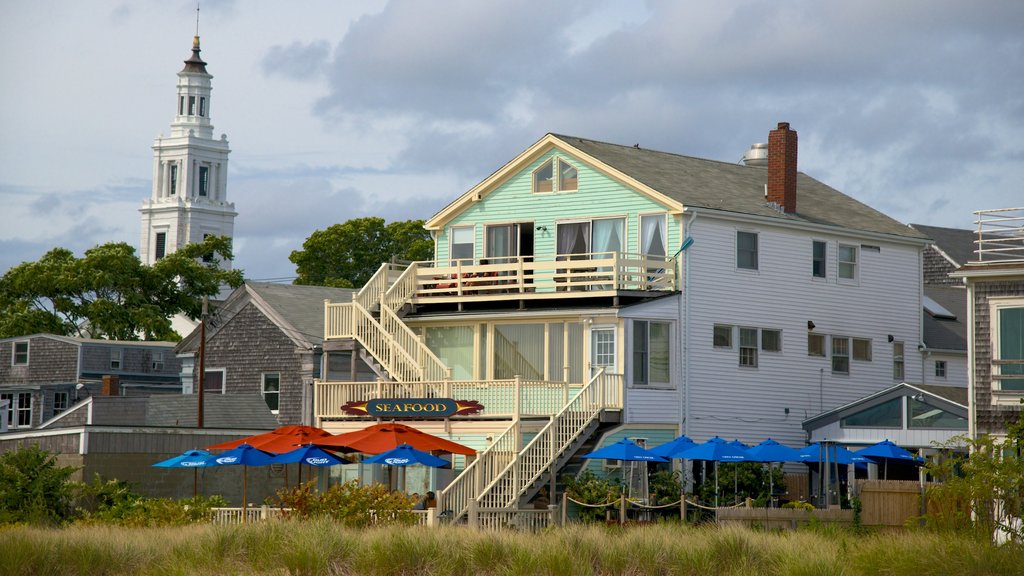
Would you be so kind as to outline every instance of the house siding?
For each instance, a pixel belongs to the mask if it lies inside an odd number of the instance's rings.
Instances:
[[[668,423],[676,425],[682,420],[681,390],[682,374],[682,347],[680,342],[679,319],[680,297],[671,296],[623,309],[620,316],[625,319],[625,333],[626,343],[623,363],[625,392],[624,397],[624,423]],[[632,385],[633,363],[633,319],[665,321],[671,323],[671,354],[670,359],[672,386],[668,388],[654,388],[641,385],[637,386]]]
[[[689,232],[696,240],[686,253],[691,273],[685,288],[691,293],[687,326],[689,345],[689,418],[686,431],[697,440],[720,434],[755,443],[769,436],[783,443],[798,444],[804,440],[801,420],[893,385],[891,334],[905,345],[905,381],[921,381],[921,361],[917,349],[921,332],[920,264],[919,247],[873,240],[863,241],[854,235],[815,233],[699,216]],[[739,367],[737,327],[782,330],[782,352],[758,352],[758,368]],[[830,335],[871,339],[872,361],[850,360],[849,375],[831,374]],[[839,244],[879,246],[879,250],[858,249],[858,281],[852,285],[837,279],[837,252]],[[758,232],[758,271],[736,269],[736,231]],[[812,278],[812,240],[827,241],[826,279]],[[807,321],[815,323],[814,333],[826,335],[826,358],[807,355]],[[732,349],[712,347],[713,325],[722,324],[734,326]]]
[[[934,246],[930,246],[923,252],[923,278],[925,284],[938,285],[963,286],[963,282],[960,278],[949,278],[949,274],[957,269],[957,265],[951,262],[934,248]]]
[[[238,313],[231,317],[223,327],[206,340],[206,371],[225,369],[225,394],[253,394],[262,392],[262,374],[269,372],[280,373],[280,386],[278,422],[283,425],[303,424],[303,383],[311,384],[316,360],[312,352],[301,349],[252,303],[247,303]],[[193,371],[193,376],[198,383],[197,366]]]
[[[932,353],[923,357],[922,382],[927,384],[968,387],[968,365],[966,353],[960,354]],[[935,365],[937,361],[946,361],[946,374],[945,378],[935,376]]]
[[[436,250],[437,260],[446,260],[449,254],[449,231],[451,227],[473,225],[475,232],[475,254],[478,259],[484,255],[484,228],[486,224],[501,223],[532,222],[535,227],[545,227],[547,231],[537,230],[534,240],[534,255],[555,255],[557,246],[556,223],[562,221],[608,217],[626,217],[626,252],[639,253],[639,214],[666,213],[666,207],[642,194],[616,181],[568,154],[553,150],[545,154],[453,218],[438,235]],[[532,193],[532,176],[535,169],[554,156],[567,160],[578,169],[578,190],[574,192]],[[667,247],[678,246],[680,242],[678,217],[669,216],[667,224]],[[668,248],[669,256],[675,250]]]
[[[1013,406],[997,406],[992,404],[992,377],[991,362],[993,358],[992,343],[992,321],[990,313],[990,299],[1001,297],[1019,297],[1024,294],[1024,280],[989,281],[985,280],[974,280],[973,294],[974,332],[971,344],[975,361],[974,372],[974,408],[977,434],[999,433],[1004,435],[1009,424],[1015,422],[1020,413],[1020,409]]]
[[[29,337],[29,365],[12,366],[13,342],[27,339],[9,339],[0,345],[0,384],[5,388],[12,385],[43,384],[57,382],[77,382],[78,356],[78,345],[46,337]]]

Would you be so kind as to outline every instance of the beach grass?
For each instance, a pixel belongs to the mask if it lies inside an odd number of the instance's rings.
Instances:
[[[670,524],[630,527],[574,526],[537,533],[477,531],[459,527],[427,528],[419,527],[345,528],[329,521],[273,521],[240,526],[197,525],[168,528],[128,528],[91,525],[49,529],[24,526],[0,528],[0,574],[61,576],[66,575],[317,575],[531,575],[571,576],[594,575],[877,575],[1020,575],[1024,564],[1024,550],[1019,546],[996,546],[957,534],[902,531],[861,534],[846,530],[829,528],[771,532],[735,527],[692,527]]]

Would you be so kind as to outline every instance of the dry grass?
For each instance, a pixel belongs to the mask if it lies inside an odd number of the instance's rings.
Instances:
[[[514,532],[486,533],[455,527],[436,529],[417,528],[345,529],[329,522],[268,522],[241,527],[200,526],[136,529],[91,526],[54,529],[15,527],[0,529],[0,574],[37,575],[189,575],[193,574],[242,575],[454,575],[651,575],[872,575],[879,574],[946,575],[1019,575],[1024,564],[1024,549],[1008,547],[997,548],[965,537],[913,532],[857,535],[847,531],[826,529],[772,533],[736,528],[696,528],[668,525],[629,528],[571,527],[534,535]]]

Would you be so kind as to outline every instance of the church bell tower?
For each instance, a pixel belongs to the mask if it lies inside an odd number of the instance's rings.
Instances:
[[[214,140],[211,119],[211,76],[206,69],[206,63],[200,58],[200,40],[198,35],[193,38],[192,54],[178,74],[175,114],[169,137],[158,136],[153,145],[153,180],[151,197],[142,203],[141,216],[140,260],[149,265],[189,243],[196,243],[211,235],[233,237],[234,204],[227,201],[227,175],[229,147],[226,135]],[[218,261],[222,268],[231,269],[231,261]]]

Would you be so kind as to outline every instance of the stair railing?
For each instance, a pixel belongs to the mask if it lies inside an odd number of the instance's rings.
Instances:
[[[514,506],[522,494],[548,469],[554,464],[561,455],[605,408],[605,396],[609,386],[606,381],[611,377],[601,369],[538,433],[518,454],[514,460],[480,492],[477,498],[478,507],[501,508]]]
[[[380,304],[381,298],[388,290],[391,285],[391,271],[402,269],[404,265],[388,263],[383,263],[374,274],[367,282],[353,297],[353,301],[361,305],[370,311]]]
[[[452,520],[456,521],[468,512],[471,502],[477,499],[482,488],[487,485],[488,479],[504,469],[515,459],[520,447],[520,428],[518,418],[484,450],[478,453],[477,457],[446,487],[438,493],[439,507],[443,510],[452,510]]]
[[[391,344],[403,351],[413,364],[409,370],[403,373],[403,382],[416,381],[436,381],[451,380],[451,370],[423,343],[422,339],[407,326],[398,315],[386,306],[382,306],[380,312],[380,325],[387,334]]]

